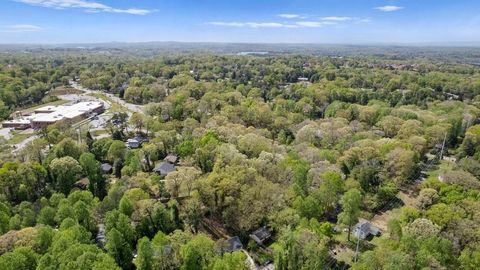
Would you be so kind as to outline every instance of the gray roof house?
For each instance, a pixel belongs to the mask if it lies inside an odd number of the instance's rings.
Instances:
[[[137,140],[139,139],[132,138],[134,139],[128,139],[126,143],[126,145],[128,148],[135,149],[139,148],[141,145],[141,141]]]
[[[251,239],[253,239],[257,244],[262,245],[266,240],[270,239],[271,235],[270,231],[264,226],[265,227],[262,227],[253,232],[249,235]]]
[[[234,236],[236,237],[232,237],[227,240],[228,244],[227,252],[234,252],[239,250],[243,248],[243,246],[238,236]]]
[[[354,226],[354,235],[362,240],[365,239],[371,235],[376,236],[380,235],[381,232],[379,228],[373,225],[369,222],[365,220],[362,220]]]
[[[161,176],[165,176],[171,172],[175,171],[176,169],[174,164],[167,162],[162,162],[153,169],[153,171],[161,175]]]

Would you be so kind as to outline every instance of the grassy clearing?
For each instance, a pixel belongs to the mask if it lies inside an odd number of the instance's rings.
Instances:
[[[7,141],[7,144],[12,145],[17,144],[23,141],[31,136],[32,136],[32,134],[28,134],[16,133]]]
[[[50,91],[48,95],[50,96],[54,96],[70,94],[82,94],[83,92],[83,91],[67,86],[60,86]]]
[[[448,171],[450,171],[454,169],[456,165],[455,163],[443,160],[442,160],[438,166],[439,167],[435,170],[430,171],[426,174],[428,175],[427,179],[430,180],[438,180],[438,176],[443,172]]]

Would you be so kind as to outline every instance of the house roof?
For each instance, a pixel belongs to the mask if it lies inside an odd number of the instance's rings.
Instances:
[[[228,239],[227,241],[229,245],[228,249],[226,250],[229,252],[234,252],[239,250],[243,248],[243,246],[238,236],[236,236]]]
[[[112,165],[111,165],[108,163],[102,163],[100,167],[102,171],[107,172],[113,169]]]
[[[127,146],[132,148],[136,148],[140,147],[141,143],[142,142],[134,138],[132,139],[128,139],[126,143]]]
[[[266,227],[262,227],[258,229],[250,234],[250,238],[251,238],[259,244],[263,244],[263,242],[271,237],[271,233],[269,231]]]
[[[141,135],[137,134],[133,139],[138,141],[139,142],[147,142],[149,141],[148,137]]]
[[[362,240],[370,235],[372,235],[376,236],[380,234],[380,229],[369,222],[365,220],[363,220],[356,224],[354,229],[355,233],[356,236],[361,238]]]
[[[173,164],[177,162],[178,158],[176,155],[170,154],[166,156],[164,160],[170,163],[174,163]]]
[[[171,172],[175,171],[175,165],[168,162],[162,162],[162,163],[156,166],[153,171],[158,173],[161,175],[166,175]]]

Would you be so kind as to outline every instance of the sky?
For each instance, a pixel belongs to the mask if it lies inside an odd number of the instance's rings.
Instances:
[[[476,42],[480,42],[480,0],[221,0],[44,0],[0,0],[0,43],[46,43],[50,44],[69,43],[126,42],[174,41],[193,42],[293,43],[348,44],[409,44],[432,43],[454,44]]]

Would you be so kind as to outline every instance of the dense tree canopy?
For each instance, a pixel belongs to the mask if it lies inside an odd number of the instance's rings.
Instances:
[[[0,269],[216,269],[248,269],[251,262],[262,265],[272,260],[277,270],[340,269],[345,263],[356,269],[478,269],[480,265],[480,121],[480,69],[456,58],[404,55],[326,57],[304,54],[256,56],[197,54],[165,54],[148,57],[130,55],[82,52],[73,51],[46,56],[40,52],[28,55],[0,55],[0,118],[5,119],[16,109],[56,99],[49,92],[73,79],[110,103],[105,129],[76,130],[69,123],[58,123],[36,131],[36,137],[13,155],[7,147],[0,160]],[[383,232],[374,240],[357,238],[356,225],[360,220],[369,220]],[[272,236],[261,243],[250,234],[266,230]],[[235,235],[242,244],[242,250],[230,250],[229,243]],[[126,140],[143,137],[141,147],[127,147]],[[130,103],[125,107],[102,92],[114,95]],[[163,168],[174,168],[164,174]]]

